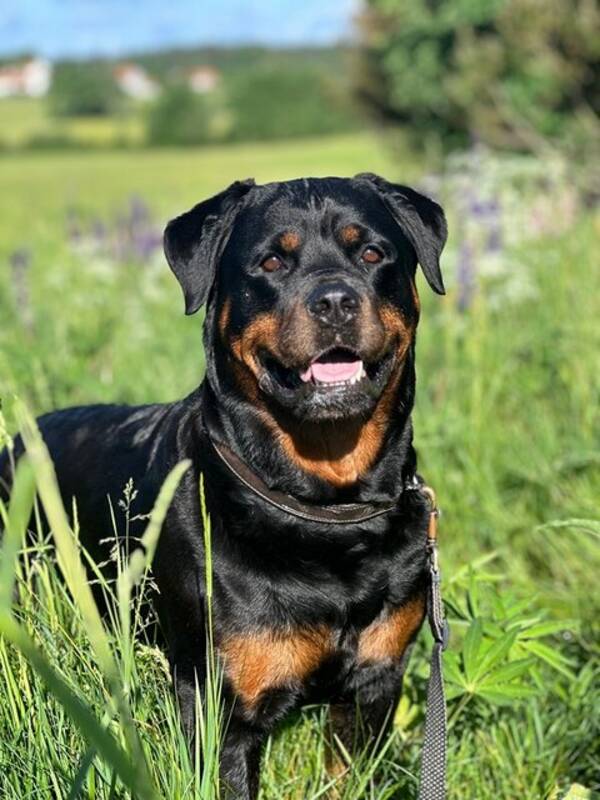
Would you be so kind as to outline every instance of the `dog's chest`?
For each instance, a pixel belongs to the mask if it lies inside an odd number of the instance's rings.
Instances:
[[[400,521],[383,519],[375,521],[369,535],[351,536],[352,531],[344,530],[344,538],[337,547],[329,541],[309,551],[304,543],[295,543],[287,529],[276,529],[272,538],[265,534],[265,539],[287,542],[285,553],[276,548],[276,557],[255,545],[246,559],[218,581],[223,591],[217,609],[217,644],[227,687],[246,714],[256,719],[263,716],[278,698],[277,703],[325,702],[350,690],[355,681],[370,680],[365,671],[374,667],[398,665],[424,618],[424,603],[420,590],[423,567],[420,544],[404,518]]]
[[[326,689],[327,683],[336,684],[342,675],[348,676],[357,670],[377,664],[399,662],[425,616],[423,599],[418,597],[397,608],[387,607],[364,627],[347,630],[321,625],[280,629],[263,628],[237,635],[225,636],[217,645],[227,681],[233,692],[251,714],[273,693],[289,691],[297,695],[305,694],[315,683]]]

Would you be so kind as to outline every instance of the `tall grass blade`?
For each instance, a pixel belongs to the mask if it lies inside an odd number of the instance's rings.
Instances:
[[[12,489],[10,505],[6,514],[6,522],[3,538],[2,556],[0,562],[0,611],[6,611],[11,607],[15,580],[16,556],[24,540],[27,525],[31,515],[35,494],[35,483],[33,470],[27,458],[22,458],[17,467]]]
[[[16,401],[14,411],[36,479],[37,488],[56,543],[58,562],[69,590],[82,616],[86,631],[100,667],[110,689],[111,700],[119,717],[136,772],[136,783],[144,787],[146,797],[154,796],[145,757],[121,683],[120,676],[112,653],[109,638],[94,600],[76,541],[63,506],[53,465],[35,421],[22,402]]]

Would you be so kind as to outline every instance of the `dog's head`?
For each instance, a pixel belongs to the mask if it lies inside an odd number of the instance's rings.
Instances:
[[[298,420],[316,421],[369,416],[388,386],[397,381],[412,343],[420,312],[414,273],[419,262],[430,286],[439,294],[445,293],[438,260],[448,233],[441,206],[408,187],[392,184],[377,176],[364,174],[352,179],[332,178],[297,180],[258,186],[252,181],[238,182],[169,223],[165,233],[166,257],[184,292],[187,314],[191,314],[207,303],[206,346],[222,363],[247,399],[285,409]]]

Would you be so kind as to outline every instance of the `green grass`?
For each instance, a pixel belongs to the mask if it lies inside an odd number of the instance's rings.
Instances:
[[[3,188],[2,211],[9,214],[5,229],[10,239],[29,237],[32,228],[42,233],[51,221],[62,223],[65,209],[76,204],[88,211],[113,211],[115,204],[122,203],[133,193],[139,193],[160,214],[177,213],[207,194],[216,192],[229,182],[252,175],[258,181],[279,180],[308,175],[347,175],[368,170],[389,174],[398,172],[376,138],[364,133],[344,136],[230,146],[213,146],[195,149],[171,149],[85,153],[67,151],[54,154],[41,153],[13,154],[0,159],[0,172]],[[402,177],[408,181],[420,174],[420,164],[414,159],[402,165]],[[55,238],[57,232],[54,228],[49,233]]]
[[[536,294],[497,302],[494,283],[484,283],[468,311],[458,312],[452,279],[447,298],[435,298],[420,280],[423,309],[418,345],[418,383],[415,428],[421,471],[436,489],[443,512],[440,529],[445,594],[452,623],[451,647],[446,657],[450,725],[449,774],[450,799],[531,800],[564,798],[576,782],[589,791],[571,789],[570,800],[600,789],[599,548],[600,446],[599,437],[600,353],[599,302],[593,290],[600,234],[597,217],[585,216],[567,234],[522,245],[510,252],[511,262],[527,273]],[[193,387],[201,376],[200,319],[183,317],[180,293],[161,258],[151,263],[115,263],[100,253],[69,247],[64,235],[66,208],[77,205],[85,219],[114,217],[132,193],[143,195],[161,221],[235,178],[253,175],[262,180],[305,174],[350,174],[367,169],[413,181],[419,165],[393,166],[369,136],[183,152],[22,155],[0,162],[3,192],[0,198],[0,396],[17,392],[36,413],[60,405],[101,400],[149,401],[175,399]],[[48,540],[27,551],[18,579],[21,604],[16,617],[0,615],[6,638],[0,641],[0,797],[8,799],[70,797],[110,799],[129,796],[128,781],[147,780],[150,794],[166,798],[214,797],[214,780],[188,758],[178,725],[164,655],[129,636],[124,601],[115,605],[115,632],[104,633],[92,625],[93,611],[74,585],[59,580],[56,558]],[[420,635],[391,742],[379,762],[363,757],[337,789],[343,800],[415,798],[422,731],[429,635]],[[324,771],[323,712],[306,708],[269,741],[262,776],[262,800],[323,798],[329,780]],[[20,532],[31,479],[24,471],[19,503],[12,511],[13,546]],[[42,502],[55,505],[42,454],[32,461]],[[28,247],[32,262],[19,278],[6,266],[13,249]],[[6,609],[12,564],[0,563],[0,609]],[[212,714],[207,714],[205,736],[209,753],[214,749]],[[69,532],[58,517],[55,526],[67,549]],[[145,756],[134,760],[138,740]]]
[[[3,121],[0,143],[12,146],[20,144],[31,135],[46,131],[48,127],[48,120],[44,103],[40,100],[28,98],[2,98],[0,102],[0,117]]]
[[[11,148],[24,146],[32,140],[44,140],[48,141],[63,139],[83,146],[102,147],[116,144],[139,145],[144,139],[143,110],[132,105],[121,114],[103,117],[99,116],[87,116],[75,118],[55,118],[49,113],[47,101],[42,98],[0,98],[0,119],[5,121],[0,133],[0,145]]]

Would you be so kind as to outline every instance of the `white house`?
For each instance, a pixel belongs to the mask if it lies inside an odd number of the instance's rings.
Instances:
[[[23,62],[0,67],[0,97],[20,96],[39,97],[46,95],[52,83],[52,66],[49,61],[39,58],[34,58]]]
[[[160,87],[158,83],[151,78],[144,68],[134,63],[122,63],[115,67],[113,73],[116,82],[121,91],[131,97],[140,100],[150,100],[157,96],[160,91]]]
[[[196,93],[208,93],[214,90],[220,82],[221,78],[220,72],[215,68],[209,65],[203,65],[189,69],[186,74],[188,86]]]

